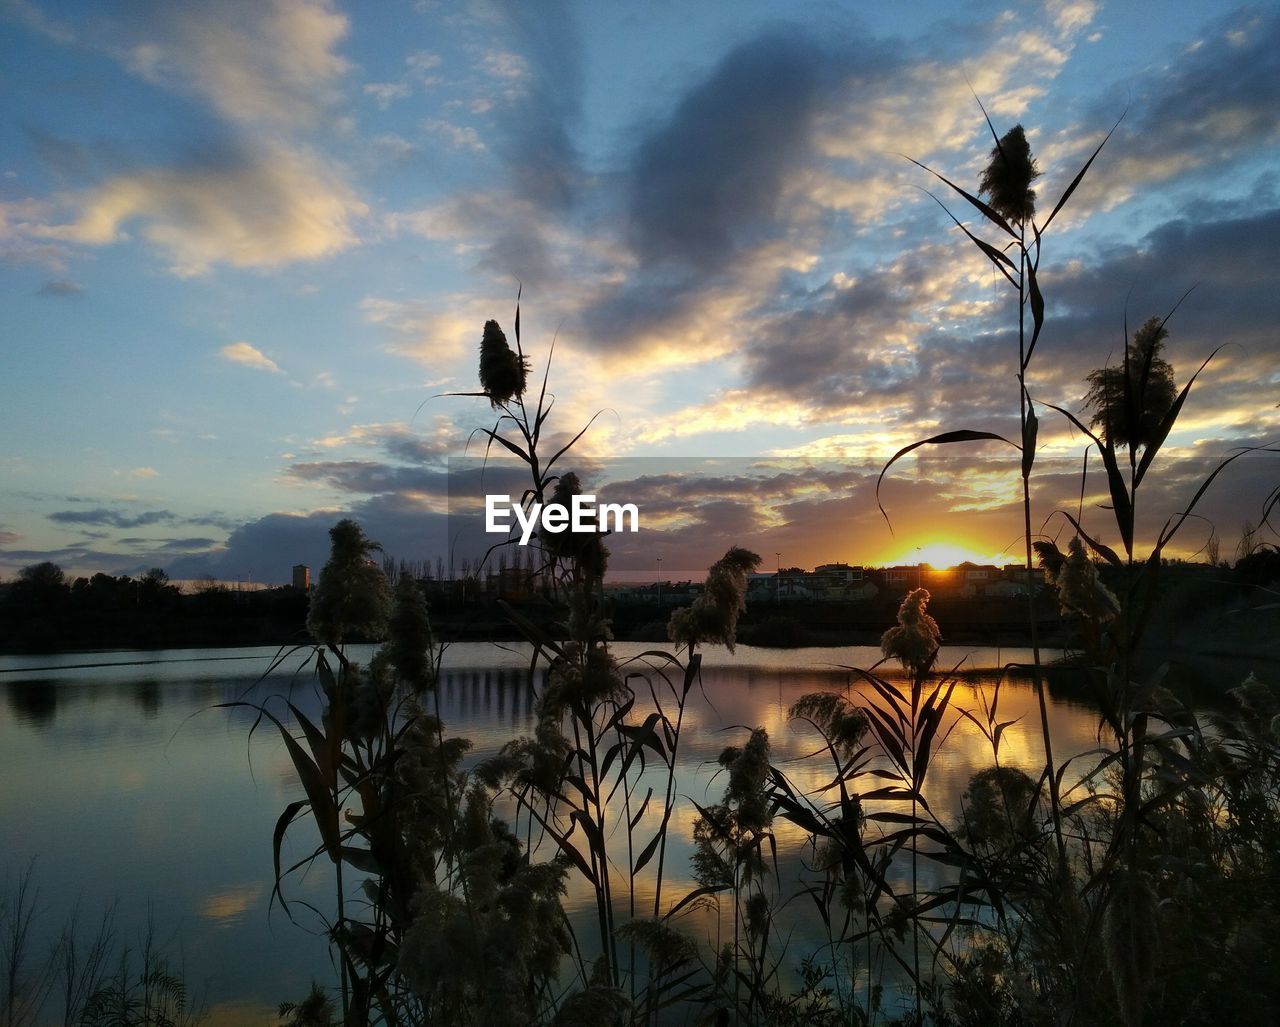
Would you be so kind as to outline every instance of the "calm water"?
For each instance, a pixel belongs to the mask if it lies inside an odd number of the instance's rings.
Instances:
[[[43,923],[56,929],[77,900],[91,921],[110,903],[118,903],[118,926],[127,940],[135,939],[151,911],[163,948],[181,963],[190,987],[207,995],[213,1023],[268,1023],[279,1000],[302,997],[313,977],[327,983],[333,976],[317,920],[298,906],[299,927],[270,904],[272,827],[286,804],[303,797],[275,728],[261,728],[250,738],[251,713],[214,707],[241,696],[261,700],[293,688],[294,700],[308,712],[317,709],[309,675],[291,676],[288,667],[259,682],[274,652],[268,649],[219,650],[0,657],[0,873],[10,881],[34,858]],[[830,780],[827,763],[801,759],[816,748],[816,736],[787,722],[788,706],[807,692],[851,687],[839,664],[871,665],[879,654],[871,649],[709,650],[704,659],[705,698],[695,693],[686,712],[676,813],[663,896],[672,901],[691,887],[685,868],[697,803],[717,802],[725,781],[715,778],[715,760],[723,746],[744,740],[746,725],[768,728],[775,760],[799,786],[813,790]],[[457,644],[448,649],[440,702],[448,731],[471,738],[477,759],[533,728],[525,655],[478,644]],[[959,718],[935,761],[926,793],[934,810],[954,810],[971,774],[991,764],[989,744],[970,723]],[[1000,720],[1021,719],[1002,736],[1001,762],[1035,771],[1042,759],[1034,691],[1016,682],[1001,689]],[[1086,705],[1053,698],[1054,750],[1059,759],[1095,745],[1096,719]],[[308,878],[292,878],[287,895],[329,907],[332,877],[324,860]],[[1028,658],[1021,650],[944,649],[942,664],[967,656],[968,666],[987,667]],[[784,877],[803,855],[799,836],[779,826],[779,860]],[[300,823],[287,840],[284,858],[301,859],[317,842],[309,823]],[[968,680],[957,689],[952,702],[976,710],[989,676]],[[568,900],[575,909],[588,906],[587,892],[572,888]],[[646,645],[617,644],[619,658],[638,654]],[[637,901],[652,900],[652,881],[640,880]]]

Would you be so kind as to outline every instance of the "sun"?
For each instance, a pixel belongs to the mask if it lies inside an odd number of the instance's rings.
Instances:
[[[899,563],[910,564],[928,564],[936,569],[950,568],[964,562],[971,562],[977,564],[990,564],[1003,562],[989,554],[982,554],[959,544],[947,542],[933,542],[917,547],[913,547],[900,553]]]

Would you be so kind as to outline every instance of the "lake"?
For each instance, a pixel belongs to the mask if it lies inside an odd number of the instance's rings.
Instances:
[[[301,655],[261,681],[275,651],[260,648],[0,656],[0,870],[9,890],[33,859],[40,929],[56,933],[77,902],[88,925],[115,903],[119,935],[133,945],[151,917],[162,948],[209,1007],[211,1024],[273,1023],[278,1002],[303,997],[312,980],[333,981],[328,952],[317,918],[298,904],[296,925],[272,902],[272,828],[287,803],[303,797],[278,733],[269,724],[250,735],[252,713],[217,705],[243,697],[258,701],[290,691],[304,711],[318,712],[310,673],[295,674]],[[686,867],[697,803],[718,802],[725,781],[714,761],[724,746],[745,740],[747,726],[769,730],[774,760],[796,784],[812,790],[829,778],[825,761],[802,759],[816,748],[816,734],[788,722],[787,709],[806,692],[852,688],[846,665],[870,666],[880,655],[872,648],[769,650],[740,646],[735,654],[711,647],[704,656],[704,694],[693,693],[685,718],[664,904],[692,888]],[[473,762],[533,728],[526,651],[468,642],[448,646],[439,692],[447,731],[473,740]],[[926,793],[934,810],[954,811],[972,773],[992,765],[989,743],[970,722],[953,714],[953,729],[934,761]],[[1037,774],[1043,760],[1035,692],[1016,680],[1001,688],[1000,720],[1020,718],[1002,737],[1001,762]],[[1096,745],[1097,719],[1084,701],[1050,693],[1055,755],[1059,760]],[[1027,651],[945,647],[938,664],[988,668],[1030,659]],[[308,876],[291,878],[286,895],[331,908],[331,865],[322,859]],[[952,704],[977,710],[996,677],[987,673],[967,677],[956,689]],[[803,856],[800,832],[779,824],[779,864],[784,876]],[[304,857],[317,842],[309,821],[295,826],[282,854],[290,861]],[[588,908],[589,893],[572,882],[567,902],[572,912]],[[651,647],[637,643],[616,643],[619,660]],[[366,661],[373,647],[353,647],[353,658]],[[652,900],[651,883],[640,881],[637,895]]]

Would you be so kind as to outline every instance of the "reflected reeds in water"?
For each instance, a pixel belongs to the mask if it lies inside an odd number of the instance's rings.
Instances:
[[[78,897],[90,908],[120,900],[123,931],[140,925],[148,908],[182,948],[187,965],[209,980],[210,1004],[246,1001],[268,1005],[306,992],[312,977],[327,978],[331,965],[318,920],[304,916],[301,930],[270,905],[271,835],[281,809],[303,796],[277,731],[253,728],[256,714],[242,708],[217,708],[221,702],[286,696],[312,718],[321,708],[315,680],[299,655],[264,680],[274,649],[0,657],[0,818],[5,868],[20,868],[36,856],[49,923],[57,923]],[[743,646],[734,655],[712,648],[686,712],[665,873],[664,902],[674,900],[695,886],[689,869],[696,806],[716,801],[725,783],[716,759],[725,745],[741,743],[755,725],[768,729],[775,762],[799,788],[817,794],[830,780],[830,766],[813,755],[818,741],[810,728],[788,721],[790,706],[809,691],[838,690],[858,701],[860,688],[840,665],[872,665],[880,655],[873,649],[761,650]],[[530,676],[528,649],[460,644],[448,646],[437,698],[447,731],[471,739],[470,766],[534,728],[534,700],[543,678]],[[991,765],[990,745],[975,727],[953,712],[944,726],[947,740],[934,757],[925,795],[941,816],[955,818],[970,777]],[[1034,689],[1015,677],[1001,686],[1001,719],[1015,721],[1002,738],[1001,763],[1037,774],[1043,761]],[[1083,692],[1049,680],[1055,750],[1060,758],[1095,746],[1098,721]],[[813,860],[800,830],[778,822],[778,872],[783,881],[797,881]],[[1030,657],[1018,650],[945,650],[942,662],[992,667]],[[953,697],[954,707],[976,709],[995,686],[995,672],[966,674]],[[289,894],[327,909],[331,882],[315,875],[291,878]],[[317,842],[309,821],[300,821],[286,839],[285,860],[300,860]],[[812,916],[793,903],[795,952],[817,939]],[[592,916],[593,894],[574,879],[565,903],[574,916]],[[654,879],[649,867],[634,882],[637,908],[652,907]],[[710,938],[721,928],[712,910],[705,910],[693,923]],[[640,832],[657,831],[661,814],[656,804],[641,817]],[[650,646],[618,643],[619,659],[636,656]],[[1248,671],[1221,666],[1216,673],[1234,684]],[[649,769],[642,786],[666,786],[656,768]],[[353,647],[352,658],[367,662],[373,647]],[[643,707],[649,690],[636,687]]]

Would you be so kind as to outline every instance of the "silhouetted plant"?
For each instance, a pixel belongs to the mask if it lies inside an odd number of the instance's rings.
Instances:
[[[732,653],[736,639],[738,617],[745,609],[745,595],[748,575],[758,567],[761,559],[759,555],[735,546],[712,566],[703,590],[690,607],[674,610],[669,622],[668,635],[677,645],[724,644]]]
[[[768,733],[762,728],[755,728],[744,745],[724,748],[718,762],[729,774],[722,801],[708,807],[699,806],[694,828],[693,874],[702,895],[728,894],[732,903],[733,940],[722,954],[712,1003],[730,1012],[735,1023],[743,1017],[753,1022],[771,971],[766,966],[771,917],[770,900],[764,888],[769,864],[765,850],[767,844],[772,852],[776,845],[771,829],[773,816],[767,786],[770,774]],[[742,985],[746,985],[746,1002],[742,1002]]]
[[[480,382],[492,405],[496,409],[522,397],[526,386],[529,369],[528,359],[512,350],[503,331],[496,320],[490,320],[485,323],[482,338],[479,371]]]
[[[987,196],[991,208],[1009,223],[1022,227],[1034,217],[1036,193],[1030,186],[1041,174],[1022,125],[1017,124],[997,141],[990,154],[989,161],[980,178],[978,194]]]
[[[299,1002],[281,1002],[278,1008],[278,1015],[281,1021],[279,1027],[334,1027],[335,1023],[336,1009],[332,998],[314,981],[307,996]]]
[[[1121,365],[1101,368],[1090,372],[1086,379],[1089,385],[1084,405],[1093,410],[1090,423],[1102,438],[1109,440],[1116,446],[1146,447],[1156,440],[1158,431],[1177,396],[1172,366],[1160,355],[1168,332],[1164,319],[1152,317],[1136,330]]]
[[[601,531],[537,534],[538,572],[551,582],[558,619],[547,629],[506,608],[532,648],[535,728],[468,773],[462,769],[467,741],[445,736],[436,691],[442,653],[416,583],[401,574],[393,605],[371,543],[351,521],[337,526],[311,622],[320,644],[313,653],[326,713],[315,725],[290,702],[281,714],[255,706],[281,733],[307,797],[287,808],[276,830],[277,893],[283,902],[280,840],[297,815],[311,813],[322,845],[293,870],[326,853],[337,869],[338,915],[329,930],[342,964],[343,1023],[662,1023],[679,1012],[721,1023],[870,1023],[880,1016],[885,983],[907,984],[912,1005],[900,1022],[950,1024],[1127,1023],[1188,1011],[1212,1009],[1206,978],[1169,964],[1168,931],[1191,938],[1201,897],[1220,904],[1205,932],[1216,958],[1248,960],[1247,932],[1280,926],[1280,715],[1265,689],[1251,681],[1235,695],[1240,711],[1208,732],[1162,685],[1162,670],[1138,681],[1132,661],[1162,553],[1230,456],[1159,533],[1152,556],[1134,564],[1137,490],[1174,424],[1196,374],[1177,396],[1164,394],[1163,321],[1141,327],[1116,379],[1105,369],[1089,379],[1104,417],[1100,436],[1062,410],[1101,453],[1124,560],[1067,512],[1075,533],[1064,551],[1030,533],[1030,485],[1038,425],[1025,378],[1045,317],[1036,276],[1043,234],[1088,171],[1100,145],[1041,225],[1035,215],[1036,163],[1020,125],[998,139],[975,197],[942,178],[1007,239],[1000,248],[964,230],[1019,294],[1020,441],[985,432],[953,430],[901,449],[884,468],[920,446],[996,439],[1020,449],[1026,566],[1031,578],[1033,542],[1063,611],[1084,625],[1101,724],[1098,749],[1055,763],[1032,607],[1033,665],[1046,763],[1038,779],[1002,761],[1001,679],[978,711],[953,707],[958,668],[935,672],[941,635],[923,588],[907,594],[881,646],[906,679],[851,667],[857,694],[811,693],[793,705],[789,717],[816,730],[832,776],[807,793],[770,761],[769,733],[759,726],[719,755],[726,788],[719,802],[694,808],[692,890],[668,906],[662,895],[685,710],[710,643],[733,649],[755,554],[734,546],[710,570],[703,594],[668,623],[674,651],[652,649],[624,662],[614,655],[603,583],[609,553]],[[499,417],[482,435],[529,467],[524,502],[569,502],[583,484],[558,464],[586,429],[545,460],[540,448],[551,405],[546,375],[533,401],[516,309],[515,350],[494,320],[484,325],[479,392]],[[799,897],[811,900],[828,933],[823,954],[804,954],[799,991],[784,990],[774,820],[790,821],[808,835],[810,859]],[[931,807],[926,786],[938,753],[960,717],[979,728],[994,765],[971,776],[957,815]],[[732,941],[705,947],[683,929],[686,911],[731,901]],[[560,899],[572,878],[587,884],[594,901],[594,938],[580,938]],[[365,669],[347,659],[345,642],[387,630],[390,638]],[[360,873],[361,906],[354,914],[344,900],[343,865]],[[654,875],[652,915],[638,903],[637,880]],[[1268,1010],[1280,994],[1256,953]],[[933,885],[922,888],[920,863],[934,864]],[[573,966],[573,983],[557,983],[562,964]],[[1121,474],[1117,445],[1128,451],[1129,475]],[[1111,568],[1104,585],[1095,557]]]
[[[881,650],[886,657],[898,660],[907,673],[914,675],[927,671],[935,656],[941,640],[940,632],[936,621],[924,610],[931,596],[927,589],[920,588],[910,591],[901,604],[897,616],[897,624],[886,631],[882,637]]]
[[[1108,133],[1063,192],[1048,216],[1040,223],[1035,222],[1035,192],[1030,185],[1041,174],[1021,124],[999,137],[984,109],[984,117],[995,144],[979,182],[979,193],[990,197],[989,204],[909,156],[912,163],[934,175],[982,216],[987,228],[997,234],[998,245],[974,234],[933,197],[1016,293],[1019,343],[1016,371],[1019,396],[1020,434],[1016,443],[994,432],[963,429],[949,431],[902,448],[886,463],[879,481],[895,462],[921,446],[996,440],[1021,451],[1024,563],[1029,582],[1034,572],[1030,480],[1036,453],[1038,419],[1026,386],[1028,370],[1045,322],[1045,301],[1039,285],[1038,274],[1043,236],[1074,193],[1119,123]],[[1060,859],[1066,859],[1047,705],[1044,694],[1034,588],[1028,589],[1028,612],[1033,654],[1033,681],[1037,691],[1046,771]]]

